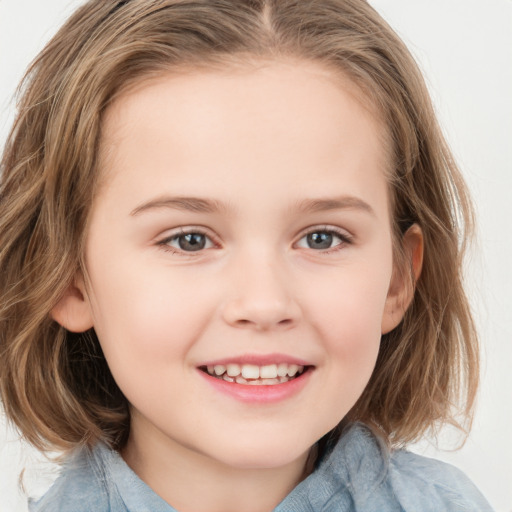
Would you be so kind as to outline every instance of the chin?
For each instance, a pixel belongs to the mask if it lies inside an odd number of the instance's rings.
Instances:
[[[226,465],[241,470],[247,470],[270,469],[283,467],[293,463],[302,458],[306,459],[314,443],[305,443],[300,446],[297,442],[291,443],[282,442],[278,443],[274,442],[266,444],[253,441],[252,443],[246,443],[242,446],[231,446],[227,453],[217,454],[215,458]]]

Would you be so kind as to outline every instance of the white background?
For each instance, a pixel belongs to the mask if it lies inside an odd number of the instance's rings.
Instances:
[[[483,361],[482,376],[483,380],[474,428],[465,446],[459,451],[438,451],[428,441],[414,447],[416,451],[451,462],[465,471],[483,492],[498,512],[512,512],[512,441],[510,436],[512,415],[512,0],[370,0],[407,43],[424,71],[444,129],[473,193],[479,218],[479,240],[468,267],[468,284],[482,340]],[[13,92],[27,65],[81,0],[0,0],[0,146],[2,146],[13,117]],[[52,470],[34,451],[22,445],[7,427],[0,412],[0,512],[25,512],[25,499],[18,489],[18,477],[24,467],[27,471],[26,483],[29,492],[41,493],[51,480]],[[446,432],[440,441],[443,448],[452,448],[453,437]]]

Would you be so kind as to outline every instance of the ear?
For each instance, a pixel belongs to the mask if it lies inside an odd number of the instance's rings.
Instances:
[[[51,310],[51,317],[64,328],[72,332],[84,332],[93,327],[93,318],[89,300],[87,295],[82,277],[79,277],[69,286],[55,307]]]
[[[403,265],[395,265],[386,301],[382,322],[381,333],[385,334],[391,331],[398,326],[402,319],[414,296],[415,285],[421,273],[423,258],[423,236],[421,228],[417,224],[413,224],[406,232],[403,236],[401,242],[405,260]]]

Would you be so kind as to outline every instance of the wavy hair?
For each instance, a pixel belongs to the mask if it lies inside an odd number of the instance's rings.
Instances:
[[[469,425],[478,381],[478,342],[462,281],[462,256],[472,228],[472,210],[464,182],[439,129],[423,78],[405,45],[365,0],[91,0],[75,12],[31,65],[21,86],[18,113],[1,159],[0,198],[0,394],[7,416],[16,424],[26,439],[41,450],[65,450],[102,440],[119,450],[127,439],[130,419],[127,401],[113,380],[93,330],[79,335],[65,331],[49,315],[79,271],[84,272],[84,238],[91,206],[98,184],[98,159],[103,114],[113,99],[130,85],[180,67],[219,66],[252,58],[290,57],[320,63],[350,79],[382,117],[389,132],[391,163],[389,177],[395,256],[400,259],[400,239],[407,228],[417,222],[424,236],[424,265],[411,304],[400,326],[383,336],[375,370],[365,390],[344,421],[362,421],[375,427],[392,445],[414,441],[431,428],[447,422]]]

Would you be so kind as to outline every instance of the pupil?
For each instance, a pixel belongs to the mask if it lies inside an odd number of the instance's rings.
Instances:
[[[205,236],[201,234],[197,233],[188,233],[190,234],[183,235],[179,237],[179,243],[180,249],[187,251],[196,251],[200,250],[204,248],[206,243]]]
[[[332,244],[333,238],[332,234],[323,232],[312,233],[307,236],[307,241],[310,248],[321,249],[326,249],[330,248]]]

